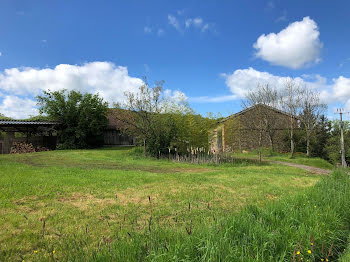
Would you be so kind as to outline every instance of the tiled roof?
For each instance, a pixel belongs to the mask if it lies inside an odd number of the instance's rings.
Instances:
[[[227,120],[243,114],[257,107],[258,106],[262,106],[266,108],[276,112],[284,115],[289,117],[291,116],[287,113],[283,111],[273,107],[266,105],[262,104],[258,104],[253,106],[252,106],[243,110],[239,112],[229,116],[225,118],[220,121],[219,122],[219,123],[224,122]],[[298,117],[294,116],[293,117],[294,119],[298,119]]]
[[[0,125],[56,125],[60,124],[59,122],[49,121],[35,121],[17,120],[0,120]]]

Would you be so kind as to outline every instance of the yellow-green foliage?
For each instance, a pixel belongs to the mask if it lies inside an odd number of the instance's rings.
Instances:
[[[204,148],[208,148],[209,138],[210,131],[215,124],[216,120],[208,118],[193,114],[187,113],[189,114],[178,114],[172,115],[175,123],[177,132],[176,137],[172,142],[172,147],[176,147],[180,150],[184,152],[189,148],[199,148],[203,147]]]
[[[240,136],[240,125],[241,125],[240,121],[240,117],[239,116],[234,118],[229,119],[224,123],[225,129],[225,134],[224,132],[225,140],[225,144],[226,146],[231,148],[231,149],[235,148],[235,145],[239,144]]]

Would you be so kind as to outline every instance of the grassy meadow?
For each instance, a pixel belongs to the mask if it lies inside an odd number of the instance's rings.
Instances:
[[[318,176],[297,168],[270,164],[239,163],[219,166],[178,163],[139,157],[126,147],[94,150],[53,151],[18,155],[0,155],[0,261],[177,261],[286,261],[306,243],[300,243],[305,237],[311,241],[324,239],[323,255],[333,243],[345,250],[346,240],[339,232],[349,232],[350,217],[344,222],[345,213],[337,209],[339,204],[344,208],[343,189],[339,186],[342,175],[334,182],[332,177]],[[336,206],[327,204],[328,194],[325,183],[334,185],[330,192],[331,199],[339,201]],[[313,252],[308,258],[312,261],[315,257]],[[296,223],[295,227],[289,228],[289,223]],[[292,240],[285,246],[287,236]],[[322,190],[321,197],[317,190]],[[274,254],[280,259],[275,260]]]
[[[317,157],[307,157],[305,153],[301,153],[297,152],[293,158],[290,157],[290,153],[285,153],[271,152],[270,149],[264,148],[262,150],[262,160],[265,161],[275,161],[288,162],[298,164],[311,166],[330,170],[334,169],[334,166],[332,164],[325,160]],[[258,158],[258,151],[256,150],[255,150],[243,153],[239,152],[235,152],[233,155],[238,158],[251,159],[257,160]]]

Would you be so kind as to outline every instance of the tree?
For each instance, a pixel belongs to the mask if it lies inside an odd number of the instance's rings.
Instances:
[[[161,154],[169,153],[169,150],[176,150],[177,153],[187,153],[189,148],[208,148],[208,141],[209,131],[212,126],[213,120],[194,114],[193,110],[189,107],[183,96],[179,95],[175,99],[166,92],[163,92],[163,81],[157,82],[154,87],[150,87],[145,77],[143,83],[139,88],[138,92],[134,93],[128,92],[125,93],[126,101],[115,105],[114,116],[118,123],[118,127],[124,132],[142,141],[144,157],[148,153],[153,156],[158,156]]]
[[[274,150],[274,138],[278,123],[275,118],[275,114],[271,114],[271,107],[276,108],[280,100],[279,98],[279,94],[276,88],[270,87],[269,84],[264,85],[258,84],[256,89],[249,91],[246,95],[246,99],[242,101],[244,108],[248,108],[253,106],[257,107],[254,113],[256,113],[255,120],[249,123],[245,123],[253,129],[258,129],[259,133],[258,137],[259,155],[259,160],[261,160],[261,147],[263,134],[265,133],[269,136],[271,152]]]
[[[146,157],[147,146],[146,148],[147,141],[155,131],[157,127],[156,122],[157,114],[162,113],[162,90],[164,81],[158,81],[154,87],[149,87],[148,83],[145,77],[143,83],[139,88],[138,92],[125,92],[125,103],[116,103],[115,106],[114,117],[120,122],[120,128],[125,132],[143,141],[144,155]]]
[[[341,163],[341,146],[339,142],[340,138],[340,122],[339,120],[335,120],[331,122],[332,126],[329,138],[327,142],[326,152],[329,159],[333,164],[340,163]],[[346,161],[347,163],[350,159],[350,123],[349,121],[345,121],[343,122],[344,126],[344,135],[345,145]]]
[[[332,127],[332,123],[323,115],[321,115],[318,120],[314,128],[314,132],[313,139],[311,139],[311,155],[315,157],[319,157],[324,159],[329,160],[329,155],[326,149],[327,145],[328,142],[331,136]]]
[[[107,115],[108,111],[108,103],[102,100],[98,94],[94,95],[87,93],[83,94],[77,91],[73,91],[67,92],[66,90],[56,91],[50,91],[44,91],[43,96],[37,96],[40,114],[46,114],[51,119],[60,122],[60,128],[58,132],[58,147],[63,149],[74,148],[86,148],[99,146],[103,145],[103,131],[106,127],[108,123]]]
[[[300,100],[301,112],[299,118],[301,121],[302,125],[305,130],[306,138],[306,153],[309,158],[310,154],[310,141],[311,135],[315,128],[321,116],[324,112],[326,108],[326,105],[321,103],[319,93],[305,86],[301,91],[302,95],[301,102]]]
[[[11,120],[11,118],[7,117],[4,115],[0,113],[0,120]]]
[[[291,155],[292,159],[294,157],[295,149],[294,135],[294,131],[297,126],[297,116],[300,110],[300,108],[303,92],[302,94],[302,89],[300,87],[294,80],[290,79],[289,79],[284,83],[284,87],[283,92],[281,96],[281,104],[285,112],[287,112],[289,116],[289,131],[290,147]]]

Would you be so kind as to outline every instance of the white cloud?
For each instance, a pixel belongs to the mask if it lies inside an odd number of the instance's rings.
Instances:
[[[304,17],[302,21],[298,21],[290,24],[284,29],[278,33],[271,33],[267,35],[264,34],[259,37],[253,46],[257,51],[256,56],[271,63],[271,64],[283,66],[290,68],[296,69],[312,63],[316,63],[320,61],[320,52],[323,45],[319,38],[320,33],[316,22],[308,17]]]
[[[162,36],[164,34],[164,30],[161,28],[160,27],[157,31],[157,35],[160,36]]]
[[[185,10],[183,9],[181,10],[177,10],[177,14],[180,16],[184,14],[185,12]]]
[[[172,101],[177,103],[186,102],[188,99],[188,97],[182,92],[178,90],[173,90],[168,89],[164,90],[164,97],[171,100]]]
[[[127,67],[117,66],[113,63],[109,62],[92,62],[79,65],[60,64],[53,68],[15,68],[7,69],[3,72],[0,72],[0,113],[13,118],[26,118],[32,115],[38,115],[38,110],[36,106],[35,96],[39,95],[46,90],[56,91],[64,89],[71,90],[76,90],[94,94],[99,93],[102,98],[112,106],[114,102],[124,102],[125,97],[124,92],[138,92],[139,88],[144,82],[140,79],[129,75]],[[186,95],[180,91],[172,91],[168,89],[164,91],[164,96],[168,98],[174,104],[188,101]],[[149,66],[145,64],[145,69],[149,71]]]
[[[334,83],[333,88],[333,93],[335,97],[339,100],[344,102],[345,101],[349,100],[350,96],[350,78],[346,78],[346,77],[341,76],[333,80]]]
[[[221,74],[225,79],[226,84],[230,89],[231,92],[241,98],[245,96],[248,91],[253,89],[259,84],[264,84],[268,83],[273,86],[282,87],[283,83],[289,78],[283,77],[273,75],[267,72],[263,72],[255,70],[255,69],[251,67],[247,69],[240,69],[236,70],[231,74]]]
[[[0,51],[0,56],[2,56],[2,53]]]
[[[287,12],[285,9],[283,12],[283,15],[282,15],[275,20],[276,24],[278,22],[286,22],[288,20],[287,17]]]
[[[344,65],[345,64],[349,62],[350,62],[350,58],[348,58],[346,59],[339,64],[339,67],[343,67]]]
[[[53,68],[16,68],[6,69],[0,75],[0,91],[4,94],[5,98],[0,105],[0,112],[4,114],[9,113],[12,104],[8,101],[14,101],[14,97],[27,101],[23,97],[32,99],[37,95],[41,94],[45,90],[49,89],[53,91],[64,89],[71,90],[78,90],[82,92],[97,93],[112,105],[113,102],[122,102],[124,98],[124,92],[129,91],[136,92],[139,86],[143,83],[141,79],[129,76],[127,68],[122,66],[117,66],[110,62],[93,62],[80,65],[60,64]],[[33,111],[28,110],[24,107],[18,106],[11,108],[19,115],[28,115]],[[27,103],[32,107],[34,103]],[[19,110],[23,111],[23,114],[18,113]],[[5,99],[9,96],[13,97]]]
[[[188,99],[190,102],[199,103],[215,103],[226,102],[236,100],[239,98],[237,95],[224,95],[222,96],[213,96],[215,97],[208,96],[192,97]]]
[[[0,113],[1,113],[8,117],[20,119],[26,118],[29,116],[33,116],[38,115],[38,111],[35,106],[36,106],[36,101],[26,98],[22,98],[15,96],[7,95],[6,97],[5,95],[0,105]]]
[[[168,16],[168,20],[169,24],[173,26],[177,31],[182,32],[182,30],[180,24],[178,20],[175,16],[169,14]]]
[[[151,33],[152,33],[152,28],[148,26],[145,26],[144,29],[144,33],[148,34]]]
[[[195,18],[190,18],[185,21],[185,24],[186,28],[190,27],[192,25],[196,27],[201,27],[203,23],[203,19],[199,17]]]
[[[203,25],[203,27],[201,29],[202,32],[204,32],[208,30],[210,26],[208,25],[210,24],[207,24]]]
[[[221,74],[225,79],[226,84],[232,93],[232,100],[244,98],[247,92],[254,89],[259,84],[268,84],[281,90],[287,80],[292,79],[302,86],[304,85],[320,92],[321,101],[329,105],[345,106],[345,108],[350,112],[350,78],[342,76],[335,78],[328,82],[326,78],[319,75],[302,75],[299,77],[292,78],[285,76],[274,75],[267,72],[258,71],[253,68],[246,69],[239,69],[230,74]],[[225,97],[219,97],[212,97],[211,98],[203,97],[203,102],[218,102],[225,101]],[[197,102],[201,101],[201,98],[197,98]]]
[[[275,7],[275,5],[273,1],[268,1],[266,7],[266,9],[274,9]]]
[[[206,23],[203,18],[199,17],[191,18],[183,19],[185,18],[178,17],[178,18],[174,16],[169,14],[168,16],[168,20],[169,24],[173,26],[175,29],[181,33],[184,33],[185,30],[190,30],[188,29],[192,28],[196,29],[202,32],[209,31],[207,30],[212,29],[212,31],[216,31],[214,29],[214,24],[212,23]]]
[[[282,89],[284,85],[288,80],[292,79],[302,86],[307,86],[321,92],[321,98],[323,93],[325,99],[327,92],[327,96],[328,102],[333,101],[338,98],[336,98],[332,92],[331,96],[329,93],[331,90],[332,85],[327,85],[327,79],[319,75],[303,75],[299,77],[291,78],[287,76],[282,76],[274,75],[269,73],[256,70],[251,67],[247,69],[240,69],[236,70],[231,74],[221,74],[225,79],[226,84],[229,88],[233,95],[235,95],[239,98],[244,98],[247,92],[256,88],[258,84],[268,84],[278,89]]]

